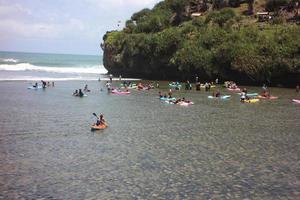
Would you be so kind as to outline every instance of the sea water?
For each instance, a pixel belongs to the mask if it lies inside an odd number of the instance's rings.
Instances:
[[[299,199],[300,191],[299,168],[300,142],[300,105],[293,103],[291,99],[300,97],[293,89],[269,88],[272,95],[280,97],[275,100],[262,100],[253,104],[240,103],[239,95],[217,86],[222,95],[231,94],[230,98],[226,100],[206,98],[213,92],[180,90],[172,92],[175,98],[184,97],[196,103],[190,106],[171,105],[159,100],[157,92],[167,93],[169,88],[166,82],[160,82],[160,88],[147,91],[131,90],[130,95],[116,95],[106,92],[105,87],[106,81],[57,81],[54,87],[38,90],[27,90],[27,81],[0,81],[0,199],[179,199]],[[109,125],[106,130],[91,132],[89,127],[97,120],[93,113],[103,113]],[[87,83],[90,90],[87,97],[82,98],[71,96],[74,89],[83,88]],[[247,86],[248,92],[259,92],[261,88]],[[115,87],[120,85],[121,81],[112,81]]]
[[[15,80],[60,80],[96,80],[102,75],[107,73],[107,71],[104,67],[102,61],[103,57],[100,55],[80,55],[58,54],[34,53],[10,52],[0,52],[0,81]]]

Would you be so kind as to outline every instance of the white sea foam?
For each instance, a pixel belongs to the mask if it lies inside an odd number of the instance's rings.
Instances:
[[[11,58],[6,58],[1,60],[4,62],[11,63],[16,63],[19,61],[17,59]]]
[[[80,80],[87,81],[98,81],[98,77],[80,77],[82,76],[74,77],[61,78],[55,77],[49,77],[31,76],[18,76],[14,77],[0,77],[0,81],[38,81],[42,80],[47,81],[76,81]],[[123,81],[137,81],[142,79],[126,78],[122,78]],[[108,78],[101,78],[101,81],[107,81],[110,79]],[[116,78],[112,80],[114,80],[116,81],[120,79]]]
[[[13,65],[5,64],[0,65],[0,70],[9,71],[34,71],[45,72],[60,73],[79,74],[105,74],[108,72],[107,71],[104,67],[99,65],[100,66],[82,67],[55,67],[39,66],[33,65],[29,63],[21,63]]]
[[[99,80],[95,77],[76,77],[60,78],[48,77],[44,77],[26,76],[18,76],[16,77],[11,77],[1,78],[0,76],[0,81],[38,81],[42,80],[47,81],[65,81],[88,80],[86,81],[93,80]]]

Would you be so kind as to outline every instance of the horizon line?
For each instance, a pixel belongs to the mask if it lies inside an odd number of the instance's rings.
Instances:
[[[42,54],[46,54],[61,55],[76,55],[91,56],[103,56],[103,54],[87,54],[71,53],[61,53],[45,52],[35,52],[27,51],[29,52],[23,51],[14,51],[4,50],[0,50],[0,52],[15,53],[29,53]]]

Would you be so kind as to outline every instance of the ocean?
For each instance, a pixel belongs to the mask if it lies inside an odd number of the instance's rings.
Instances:
[[[102,61],[102,55],[80,55],[58,54],[34,53],[12,52],[0,52],[0,81],[19,80],[24,80],[28,81],[35,80],[55,81],[64,80],[99,80],[97,79],[108,72],[104,67]]]

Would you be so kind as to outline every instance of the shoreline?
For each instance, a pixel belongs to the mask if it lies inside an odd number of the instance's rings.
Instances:
[[[24,82],[28,83],[33,82],[40,82],[41,80],[53,82],[68,82],[72,81],[77,82],[94,82],[94,81],[98,82],[105,81],[109,81],[111,79],[104,77],[106,78],[101,78],[101,80],[99,81],[98,78],[85,79],[75,78],[49,78],[31,79],[33,80],[27,79],[9,79],[11,80],[0,79],[0,83],[9,82]],[[154,80],[148,79],[128,78],[122,78],[120,81],[118,77],[114,78],[113,79],[113,83],[127,81],[131,81],[136,82],[138,81],[151,83],[156,82],[162,82],[167,83],[174,82],[170,80]],[[272,85],[268,86],[267,84],[268,88],[274,88],[291,89],[295,89],[296,85],[295,87],[279,86],[274,86]],[[238,87],[242,88],[245,87],[254,87],[261,88],[261,85],[250,85],[238,84]],[[225,84],[214,84],[218,86],[218,88],[223,88],[223,85]],[[195,83],[193,82],[189,82],[191,83],[193,87],[192,90],[195,90]],[[178,82],[181,83],[183,85],[186,83],[184,82]],[[202,84],[206,82],[201,82]],[[184,91],[184,89],[180,89],[183,91]]]
[[[41,80],[53,82],[72,82],[70,81],[79,82],[97,82],[107,81],[111,80],[107,77],[100,79],[96,78],[87,79],[73,78],[50,78],[30,79],[17,79],[11,80],[13,79],[8,80],[0,79],[0,83],[11,82],[23,82],[27,83],[36,82],[40,82]],[[158,80],[131,78],[122,78],[120,81],[119,78],[115,77],[114,79],[113,77],[113,83],[119,82],[120,84],[124,81],[131,81],[135,82],[139,81],[145,83],[161,83],[159,82],[167,83],[174,82],[170,80]],[[279,86],[267,85],[269,89],[270,88],[274,88],[291,89],[295,89],[296,85],[295,87]],[[261,88],[261,85],[238,84],[238,87],[242,88],[245,87],[254,87]],[[223,88],[224,83],[220,84],[214,84],[218,86],[218,88]],[[194,82],[190,82],[193,86],[192,90],[195,90],[195,84]],[[178,82],[183,85],[186,83],[184,82]],[[184,91],[184,88],[180,90]],[[201,82],[202,84],[206,82]]]

